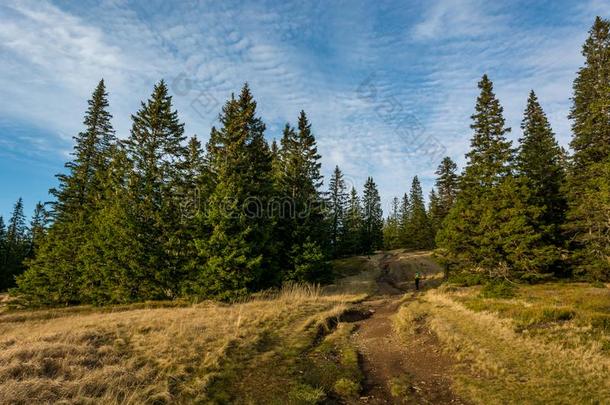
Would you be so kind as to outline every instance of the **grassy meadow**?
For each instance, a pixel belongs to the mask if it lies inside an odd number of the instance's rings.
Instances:
[[[371,299],[378,300],[385,294],[378,281],[385,263],[392,258],[384,280],[392,279],[392,285],[409,288],[411,275],[416,269],[425,275],[424,291],[383,298],[396,303],[397,311],[390,316],[395,330],[406,347],[417,343],[424,334],[434,335],[433,346],[428,342],[423,350],[441,351],[450,361],[448,385],[466,403],[487,404],[610,403],[610,288],[604,284],[554,283],[515,286],[508,295],[493,296],[482,286],[461,287],[443,283],[429,260],[429,254],[394,251],[369,257],[361,256],[335,261],[338,282],[321,288],[294,284],[277,292],[262,294],[245,301],[229,304],[207,301],[195,304],[186,302],[154,302],[97,308],[88,306],[38,310],[4,310],[0,315],[0,404],[52,403],[157,404],[181,403],[310,404],[322,403],[361,404],[367,380],[354,339]],[[414,403],[415,383],[407,372],[386,382],[397,403]]]
[[[332,386],[333,382],[318,381],[316,376],[299,376],[295,359],[310,348],[316,340],[322,341],[348,305],[362,298],[358,295],[336,294],[324,297],[317,288],[291,286],[276,294],[232,305],[208,302],[193,305],[159,304],[99,309],[84,307],[53,310],[6,312],[0,317],[0,403],[95,403],[116,404],[208,402],[225,403],[239,398],[255,404],[264,398],[277,398],[279,402],[311,402],[326,396],[320,386]],[[344,352],[345,362],[353,361],[354,353]],[[321,367],[330,368],[331,364],[319,362]],[[331,338],[339,341],[342,331]]]
[[[583,403],[610,403],[610,289],[606,286],[581,283],[549,283],[517,287],[512,298],[485,298],[481,287],[465,287],[445,286],[418,296],[405,303],[395,318],[395,326],[405,339],[415,339],[423,326],[438,337],[443,349],[455,359],[453,382],[455,390],[463,397],[475,403],[520,403],[537,404],[560,403],[570,404]]]

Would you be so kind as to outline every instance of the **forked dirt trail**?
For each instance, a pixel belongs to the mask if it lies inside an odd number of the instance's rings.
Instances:
[[[422,282],[422,288],[430,288],[435,282],[433,276],[442,270],[429,258],[428,253],[385,253],[379,261],[381,273],[377,280],[377,293],[365,302],[373,313],[372,316],[359,322],[358,329],[353,338],[362,356],[362,367],[366,378],[363,396],[359,399],[361,403],[376,404],[398,404],[403,403],[426,404],[459,404],[464,403],[451,391],[449,373],[451,362],[447,357],[441,354],[440,348],[434,336],[422,326],[419,333],[410,342],[406,342],[394,332],[392,317],[400,307],[404,293],[414,290],[414,274],[418,271],[429,280]]]

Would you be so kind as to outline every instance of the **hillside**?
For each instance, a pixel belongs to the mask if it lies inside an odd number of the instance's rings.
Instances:
[[[6,311],[0,315],[0,397],[3,403],[57,402],[80,403],[295,403],[547,403],[604,403],[610,401],[610,319],[606,313],[610,305],[610,291],[607,286],[572,283],[520,286],[511,298],[482,298],[479,287],[442,286],[440,268],[433,262],[429,253],[393,251],[369,257],[361,256],[335,261],[335,268],[342,276],[337,283],[321,289],[295,286],[237,304],[164,302],[99,308],[85,307],[32,311]],[[417,270],[424,274],[423,292],[413,292],[412,277]]]

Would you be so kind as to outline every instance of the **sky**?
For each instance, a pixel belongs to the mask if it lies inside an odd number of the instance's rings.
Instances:
[[[121,138],[129,136],[130,117],[149,96],[155,83],[163,78],[168,83],[187,134],[206,140],[224,101],[248,82],[258,103],[258,112],[267,125],[266,138],[279,139],[285,122],[295,124],[300,110],[307,111],[317,140],[327,183],[335,164],[343,170],[348,184],[360,190],[367,176],[372,176],[378,185],[386,212],[392,198],[408,191],[413,176],[418,174],[427,195],[434,182],[434,171],[445,154],[463,167],[471,136],[470,121],[478,91],[476,82],[487,72],[503,107],[514,142],[520,137],[520,122],[530,88],[535,90],[561,145],[567,146],[570,139],[569,111],[572,81],[583,62],[580,49],[595,16],[610,17],[610,2],[600,0],[578,1],[526,1],[494,2],[474,0],[377,1],[248,1],[78,0],[1,0],[0,9],[0,214],[7,218],[17,198],[23,197],[28,215],[38,201],[49,201],[48,189],[57,185],[55,174],[60,173],[72,149],[72,137],[81,130],[87,100],[101,77],[106,81],[114,127]]]

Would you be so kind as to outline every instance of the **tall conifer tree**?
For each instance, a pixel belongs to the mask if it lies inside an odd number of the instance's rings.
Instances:
[[[412,182],[409,199],[410,203],[410,215],[407,227],[411,236],[410,241],[410,247],[417,249],[426,249],[431,248],[433,244],[432,237],[433,237],[431,224],[426,211],[421,184],[417,176],[415,176]]]
[[[399,237],[401,246],[405,247],[410,246],[411,242],[411,236],[409,226],[411,215],[411,205],[409,199],[408,193],[405,193],[402,198],[400,203],[399,214]]]
[[[249,87],[245,84],[238,100],[233,97],[224,104],[220,117],[221,127],[213,130],[209,158],[216,176],[216,184],[207,204],[206,221],[212,233],[207,237],[196,240],[199,253],[205,264],[201,270],[194,288],[201,295],[222,298],[229,298],[245,294],[253,286],[259,284],[261,279],[266,279],[265,271],[270,271],[269,261],[271,226],[265,207],[271,197],[272,163],[271,152],[263,137],[265,126],[261,119],[256,115],[256,103],[252,97]]]
[[[398,198],[394,197],[392,201],[391,207],[391,211],[389,215],[386,219],[384,225],[384,230],[383,234],[384,238],[385,248],[390,249],[395,249],[400,247],[400,216],[399,212],[400,202]]]
[[[579,71],[573,85],[573,102],[569,118],[573,120],[572,128],[573,137],[570,145],[574,151],[567,181],[568,210],[566,228],[573,252],[572,259],[577,275],[597,279],[610,279],[610,196],[607,192],[610,188],[610,179],[607,174],[610,169],[610,22],[597,16],[581,52],[585,58],[585,64]]]
[[[0,291],[3,291],[13,286],[15,277],[23,272],[24,268],[23,260],[27,257],[29,248],[28,231],[25,216],[23,210],[23,201],[21,197],[16,202],[6,230],[5,247],[5,255],[0,276]]]
[[[467,154],[468,162],[460,183],[460,190],[457,199],[437,237],[437,241],[447,264],[456,264],[463,268],[476,271],[484,271],[489,277],[509,277],[535,273],[541,267],[548,265],[548,253],[536,248],[540,237],[529,224],[528,218],[539,214],[527,205],[526,189],[513,177],[513,148],[504,135],[511,130],[505,127],[502,108],[494,93],[491,81],[484,75],[479,84],[480,93],[476,104],[472,127],[474,133],[471,143],[471,151]]]
[[[65,164],[68,173],[58,175],[59,187],[50,191],[55,198],[51,205],[50,213],[52,222],[47,235],[38,247],[36,257],[29,262],[27,271],[17,281],[18,286],[17,293],[27,302],[34,304],[65,304],[82,302],[81,287],[84,276],[80,250],[91,233],[90,225],[91,213],[95,211],[103,193],[97,174],[104,169],[108,163],[108,151],[115,140],[114,131],[110,121],[112,117],[108,111],[108,97],[104,81],[100,80],[90,99],[83,123],[86,129],[74,137],[75,144],[71,160]]]
[[[536,232],[541,233],[541,242],[550,247],[560,248],[561,242],[561,235],[560,228],[565,220],[566,202],[561,190],[564,183],[565,175],[561,160],[562,152],[556,141],[548,120],[533,91],[531,91],[528,100],[521,126],[523,133],[516,161],[518,172],[528,191],[526,204],[538,211],[538,216],[530,218],[530,222]]]
[[[142,102],[140,110],[132,118],[133,123],[130,136],[124,143],[127,154],[133,165],[134,177],[130,184],[130,194],[135,197],[133,209],[136,220],[140,242],[146,249],[141,258],[141,271],[150,282],[146,285],[151,289],[139,291],[142,298],[173,298],[179,293],[179,281],[183,276],[184,270],[181,266],[181,252],[185,246],[185,241],[176,236],[181,226],[179,189],[187,151],[183,144],[186,138],[184,134],[184,125],[179,121],[177,111],[172,110],[172,100],[166,83],[162,80],[154,86],[152,94],[146,103]]]
[[[450,157],[444,157],[435,173],[437,177],[435,185],[438,201],[438,211],[437,215],[438,226],[442,222],[449,212],[455,202],[458,190],[458,183],[457,166]]]
[[[333,256],[338,256],[341,243],[345,235],[345,220],[347,205],[347,195],[345,182],[341,171],[337,165],[329,182],[328,203],[328,212],[330,233],[329,238]]]
[[[298,119],[298,128],[295,130],[286,124],[281,142],[280,157],[282,168],[279,183],[279,191],[281,196],[290,200],[292,206],[291,215],[287,215],[281,222],[284,234],[283,243],[286,247],[285,251],[290,253],[283,261],[282,267],[287,271],[288,278],[300,281],[314,281],[328,276],[327,265],[325,260],[327,239],[325,234],[324,215],[322,208],[322,198],[319,191],[322,184],[321,165],[315,138],[312,132],[310,123],[304,111],[301,112]]]
[[[375,250],[383,248],[383,214],[381,206],[381,202],[377,187],[372,177],[368,177],[364,187],[362,204],[363,208],[362,244],[364,253],[371,253]]]
[[[342,254],[357,254],[362,252],[362,240],[361,238],[363,222],[363,215],[361,202],[356,189],[353,186],[350,192],[346,210],[345,227],[345,237],[342,242],[341,250]]]

